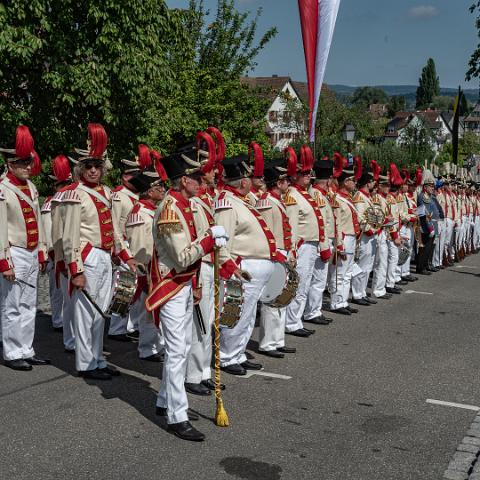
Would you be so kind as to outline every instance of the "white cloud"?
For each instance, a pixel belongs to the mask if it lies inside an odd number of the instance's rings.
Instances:
[[[414,7],[410,8],[408,13],[410,18],[420,20],[429,19],[435,17],[439,15],[439,10],[435,6],[431,5],[419,5]]]

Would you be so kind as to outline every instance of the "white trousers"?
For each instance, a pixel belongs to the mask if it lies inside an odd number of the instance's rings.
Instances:
[[[299,278],[299,283],[295,299],[286,307],[286,313],[285,328],[287,332],[294,331],[303,328],[302,318],[307,302],[309,291],[311,284],[316,261],[319,255],[318,248],[318,242],[304,242],[297,251],[297,261],[296,268]]]
[[[165,343],[165,356],[161,383],[156,403],[158,407],[167,408],[167,420],[169,424],[188,421],[188,400],[184,385],[186,372],[187,359],[191,343],[193,316],[193,302],[192,285],[191,281],[186,285],[160,308],[160,320]]]
[[[401,231],[401,236],[409,242],[410,246],[410,255],[406,261],[402,266],[397,266],[397,273],[396,280],[399,281],[404,277],[410,276],[410,271],[411,261],[413,253],[413,229],[411,226],[407,226],[403,225]]]
[[[398,246],[391,240],[387,240],[388,256],[387,261],[388,261],[386,281],[386,287],[391,288],[395,287],[396,277],[396,270],[398,265],[399,251]]]
[[[202,262],[200,270],[200,280],[202,287],[202,297],[199,306],[205,324],[206,334],[203,334],[200,328],[197,316],[194,308],[194,318],[192,334],[192,342],[187,363],[186,380],[187,383],[198,383],[211,378],[212,340],[212,328],[214,320],[214,276],[213,265],[206,262]]]
[[[453,236],[454,232],[454,220],[449,218],[446,218],[446,222],[445,227],[446,231],[445,240],[445,251],[447,255],[450,259],[453,259],[455,254],[454,244],[454,240]]]
[[[374,266],[377,242],[376,235],[370,236],[363,234],[361,237],[359,245],[359,257],[357,263],[363,272],[352,278],[352,295],[354,299],[361,299],[367,297],[367,288],[369,276]]]
[[[372,284],[372,292],[375,297],[380,297],[386,294],[386,288],[387,272],[389,251],[387,246],[386,233],[383,231],[377,235],[377,246],[374,265]]]
[[[433,257],[432,264],[435,267],[440,267],[443,263],[443,254],[445,250],[445,244],[447,231],[446,223],[446,219],[440,219],[437,224],[438,226],[438,233],[434,247]]]
[[[474,244],[475,248],[479,248],[480,246],[480,217],[478,214],[476,217],[475,215],[474,226]]]
[[[64,275],[60,273],[60,284],[63,295],[63,339],[64,347],[69,350],[74,350],[75,348],[74,317],[74,304],[70,295],[69,290],[69,279]]]
[[[63,326],[63,293],[61,289],[56,287],[55,263],[51,260],[49,260],[47,268],[48,269],[49,283],[49,293],[52,315],[52,326],[55,328],[59,328]]]
[[[81,291],[75,290],[72,296],[74,315],[75,349],[76,369],[82,371],[105,368],[107,365],[103,353],[104,319],[90,303]],[[86,289],[99,308],[105,311],[110,303],[112,270],[110,253],[94,247],[88,255],[84,263],[84,274],[86,278]]]
[[[12,246],[10,250],[16,278],[30,284],[33,288],[17,281],[11,282],[7,280],[0,274],[1,291],[2,295],[1,313],[2,331],[3,355],[5,360],[25,359],[34,356],[33,344],[35,329],[35,320],[37,308],[37,283],[39,267],[37,249],[31,251],[23,248]]]
[[[221,365],[226,366],[234,364],[240,364],[246,361],[245,350],[252,333],[255,324],[257,305],[265,287],[273,272],[273,264],[270,260],[258,259],[246,259],[241,261],[241,269],[249,272],[252,278],[249,282],[243,282],[244,292],[244,296],[242,309],[239,321],[233,329],[222,328],[220,346]]]
[[[145,358],[160,353],[163,349],[163,338],[159,329],[155,323],[152,315],[146,311],[145,305],[146,293],[142,292],[134,304],[131,305],[129,317],[137,321],[139,331],[138,344],[138,352],[140,358]]]
[[[326,288],[330,263],[323,261],[317,252],[312,275],[312,279],[308,291],[306,303],[303,316],[304,320],[310,320],[322,316],[323,295]],[[329,240],[329,245],[331,249],[333,245],[333,240]]]
[[[334,310],[347,307],[349,298],[352,277],[352,273],[356,244],[356,238],[352,235],[346,235],[343,240],[344,252],[343,252],[346,256],[346,260],[343,260],[338,257],[337,262],[332,271],[332,275],[330,280],[332,293],[331,296],[331,309]]]

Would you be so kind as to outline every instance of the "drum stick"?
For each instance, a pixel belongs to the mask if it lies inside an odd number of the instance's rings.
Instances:
[[[104,313],[92,298],[88,292],[84,289],[81,290],[81,291],[90,303],[94,308],[105,320],[109,320],[110,318],[109,316]]]
[[[200,305],[196,304],[198,305],[194,305],[195,310],[197,319],[202,335],[206,335],[207,333],[206,327],[205,324],[201,310]]]
[[[20,279],[16,278],[15,281],[16,282],[21,283],[19,284],[23,284],[31,288],[35,289],[36,287],[33,285]]]

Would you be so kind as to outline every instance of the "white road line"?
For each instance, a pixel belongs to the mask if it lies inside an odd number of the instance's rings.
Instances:
[[[412,290],[407,290],[403,293],[408,294],[413,294],[429,295],[433,295],[433,293],[429,292],[418,291]]]
[[[455,265],[457,266],[454,266],[454,268],[465,269],[465,268],[468,269],[477,269],[480,267],[474,266],[459,265]]]
[[[475,406],[471,405],[444,401],[431,399],[427,399],[426,402],[427,403],[444,406],[459,408],[475,411],[480,411],[480,407]]]
[[[273,373],[261,371],[258,371],[248,370],[246,375],[243,376],[239,376],[239,378],[249,378],[255,375],[263,376],[268,377],[280,379],[287,380],[291,379],[292,377],[284,375]]]

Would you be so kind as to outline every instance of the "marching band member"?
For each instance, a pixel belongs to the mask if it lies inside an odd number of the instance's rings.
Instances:
[[[120,250],[116,253],[119,259],[133,271],[136,271],[136,264],[128,245],[125,241],[125,226],[127,218],[139,198],[138,192],[131,181],[144,170],[152,165],[152,151],[144,144],[138,145],[138,155],[132,160],[122,159],[121,162],[123,170],[122,175],[122,185],[114,189],[112,195],[112,217],[115,230],[119,232],[120,240]],[[109,339],[127,342],[131,339],[125,334],[135,331],[138,326],[131,322],[129,315],[121,316],[117,314],[112,314],[108,335]]]
[[[317,203],[307,191],[310,185],[314,157],[303,148],[300,165],[297,160],[297,156],[293,148],[289,147],[286,149],[287,159],[287,174],[291,181],[291,185],[284,198],[284,202],[287,208],[287,216],[292,229],[292,244],[297,256],[296,270],[299,277],[299,283],[295,299],[286,308],[286,332],[290,335],[301,337],[309,337],[314,331],[303,326],[302,318],[306,307],[309,292],[312,282],[315,265],[318,255],[325,264],[330,258],[332,253],[328,240],[325,236],[324,221]],[[317,307],[312,305],[312,310]]]
[[[151,291],[146,300],[147,311],[154,313],[160,320],[165,344],[165,357],[161,384],[157,400],[157,414],[167,417],[168,429],[180,438],[193,441],[201,441],[206,437],[190,424],[188,414],[188,402],[184,383],[186,374],[187,361],[192,335],[193,311],[195,282],[200,266],[202,257],[211,252],[215,244],[220,246],[225,244],[227,238],[224,227],[212,226],[200,237],[195,224],[190,199],[198,194],[202,173],[199,159],[200,153],[194,145],[188,145],[162,160],[167,175],[173,185],[159,206],[154,219],[154,237],[156,261],[152,262],[152,284]],[[200,292],[196,292],[196,301],[198,301]]]
[[[278,250],[291,261],[295,259],[292,249],[291,234],[291,227],[289,223],[285,205],[281,197],[288,191],[289,185],[285,168],[283,168],[283,159],[270,160],[264,171],[265,186],[269,190],[265,191],[257,202],[256,207],[264,219],[268,227],[274,235]],[[285,317],[286,309],[262,304],[261,308],[258,352],[274,358],[283,358],[285,353],[295,353],[296,349],[285,346]]]
[[[37,357],[33,348],[37,298],[37,279],[39,271],[44,271],[47,263],[47,248],[38,199],[38,193],[34,185],[29,179],[34,173],[35,162],[39,165],[38,156],[34,150],[34,141],[28,127],[22,125],[17,128],[14,148],[2,148],[0,151],[6,154],[7,168],[8,174],[0,181],[0,221],[2,226],[0,236],[0,280],[2,300],[2,314],[1,312],[3,353],[6,366],[16,370],[31,370],[33,365],[49,365],[50,361]]]
[[[325,237],[331,250],[335,251],[337,245],[342,243],[341,233],[336,227],[334,214],[330,201],[335,205],[334,196],[330,190],[330,185],[333,174],[333,168],[334,162],[327,157],[316,161],[313,166],[314,178],[314,182],[309,192],[312,197],[316,202],[324,223],[324,227]],[[323,299],[324,292],[328,282],[329,269],[331,257],[325,260],[328,255],[324,255],[324,258],[317,256],[315,260],[312,279],[308,292],[307,300],[303,316],[303,321],[310,323],[322,325],[329,325],[333,320],[322,313]]]
[[[90,123],[88,127],[87,150],[76,149],[71,158],[76,162],[74,176],[78,179],[78,183],[74,183],[65,189],[62,196],[62,207],[64,215],[63,240],[62,240],[65,265],[68,269],[72,292],[71,302],[74,313],[75,353],[76,368],[80,376],[100,380],[108,380],[114,375],[120,375],[118,371],[108,367],[103,354],[103,341],[104,319],[97,311],[82,291],[86,291],[101,310],[105,311],[110,300],[112,269],[111,257],[116,243],[118,250],[120,243],[119,235],[115,231],[112,221],[110,189],[101,183],[105,172],[105,155],[108,139],[104,128],[99,124]]]
[[[338,155],[335,159],[334,174],[339,184],[336,197],[336,204],[333,210],[334,212],[337,229],[342,233],[342,243],[337,249],[336,261],[333,267],[330,280],[331,301],[330,310],[333,312],[344,315],[350,315],[359,311],[349,306],[348,302],[349,298],[356,246],[356,241],[361,232],[356,209],[353,203],[352,194],[355,189],[355,173],[352,165],[348,165],[348,160]]]
[[[355,158],[355,177],[358,189],[353,199],[353,203],[356,209],[361,231],[361,235],[358,242],[358,258],[357,263],[362,272],[352,278],[352,303],[365,306],[378,303],[377,301],[367,296],[367,288],[369,276],[373,269],[376,253],[378,225],[373,225],[369,222],[368,209],[374,210],[374,204],[371,198],[371,194],[374,184],[373,174],[368,167],[362,167],[361,159]]]
[[[258,200],[264,192],[266,188],[263,176],[264,174],[264,164],[263,153],[261,147],[255,142],[251,142],[249,149],[249,157],[251,157],[253,151],[253,161],[254,165],[253,170],[251,177],[252,186],[250,191],[248,192],[247,197],[250,204],[255,207]]]
[[[222,328],[221,333],[220,349],[221,369],[234,375],[245,375],[247,369],[258,370],[262,368],[261,364],[247,360],[245,351],[254,327],[258,301],[273,271],[275,261],[285,261],[285,257],[277,250],[274,236],[261,215],[248,201],[247,195],[252,186],[251,173],[247,155],[242,154],[226,159],[223,163],[225,188],[217,197],[215,203],[215,222],[224,225],[229,238],[225,251],[220,252],[221,269],[219,274],[227,280],[233,275],[239,279],[245,280],[243,286],[244,290],[243,304],[239,322],[232,328]]]
[[[153,231],[153,223],[156,207],[163,199],[166,192],[164,182],[168,180],[161,164],[157,162],[159,172],[144,171],[129,180],[139,195],[139,199],[128,216],[125,225],[125,238],[128,243],[130,252],[137,263],[137,289],[131,303],[129,315],[138,325],[139,332],[138,343],[138,350],[139,358],[146,361],[161,362],[161,353],[163,349],[163,340],[160,332],[151,314],[145,310],[145,301],[148,291],[148,280],[154,248]]]
[[[452,191],[452,187],[451,182],[452,182],[451,175],[448,175],[445,181],[445,186],[446,208],[445,212],[446,220],[446,235],[445,246],[446,266],[452,266],[455,258],[455,250],[454,233],[456,210],[455,197]]]
[[[199,395],[211,395],[211,391],[214,390],[214,383],[211,378],[212,342],[212,328],[215,316],[214,307],[214,254],[211,252],[202,258],[200,273],[201,298],[194,312],[194,317],[192,341],[187,363],[185,386],[188,393]],[[216,144],[208,133],[201,132],[197,133],[197,145],[203,148],[198,151],[209,160],[202,165],[201,187],[197,195],[192,198],[192,209],[198,236],[202,235],[210,228],[215,225],[214,216],[214,198],[217,163],[224,158],[224,149],[223,138],[218,130],[211,126],[210,131],[215,132]],[[202,331],[201,320],[203,320],[205,331]],[[200,309],[201,319],[197,313]]]

